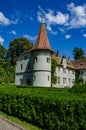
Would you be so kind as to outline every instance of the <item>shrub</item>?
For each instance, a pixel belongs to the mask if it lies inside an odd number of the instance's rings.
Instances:
[[[22,119],[33,122],[35,124],[36,124],[40,125],[43,129],[48,130],[85,130],[86,128],[86,96],[80,95],[77,96],[71,93],[63,92],[58,92],[58,89],[52,88],[17,88],[12,86],[6,87],[2,86],[0,90],[0,111],[6,112],[6,113],[11,115],[16,116]]]
[[[77,84],[73,86],[70,90],[70,92],[83,94],[86,94],[86,85]]]

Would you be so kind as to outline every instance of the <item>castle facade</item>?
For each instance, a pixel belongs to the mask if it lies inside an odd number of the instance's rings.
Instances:
[[[46,30],[44,22],[42,21],[39,33],[38,32],[38,37],[36,43],[32,49],[27,51],[20,55],[17,61],[16,65],[15,80],[15,84],[18,85],[22,84],[35,86],[50,87],[51,87],[51,85],[55,87],[62,87],[60,88],[67,87],[72,87],[74,85],[75,77],[75,70],[79,70],[80,74],[79,76],[82,77],[83,81],[83,83],[86,83],[86,59],[82,60],[72,61],[69,59],[67,61],[65,56],[64,56],[61,58],[59,54],[54,54],[50,46],[46,32]],[[51,58],[55,59],[57,62],[56,72],[55,73],[57,77],[57,83],[55,84],[51,84]]]

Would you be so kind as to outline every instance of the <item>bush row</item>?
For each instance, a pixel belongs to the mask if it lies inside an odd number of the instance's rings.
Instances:
[[[69,97],[71,96],[67,96],[67,98],[61,96],[61,98],[57,96],[54,98],[51,96],[36,95],[30,94],[28,93],[24,94],[22,90],[22,93],[19,93],[19,87],[17,91],[17,93],[12,92],[7,90],[8,91],[0,91],[0,111],[2,111],[8,114],[18,117],[27,121],[30,121],[34,123],[34,124],[38,124],[40,126],[44,129],[47,130],[85,130],[86,128],[86,98],[83,98],[79,96],[71,98]],[[41,94],[41,91],[40,92]],[[52,91],[51,92],[52,94]]]

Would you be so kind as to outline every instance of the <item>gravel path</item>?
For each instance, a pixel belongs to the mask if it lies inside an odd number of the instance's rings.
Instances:
[[[25,130],[25,129],[17,124],[14,123],[5,118],[6,117],[0,116],[0,130]]]

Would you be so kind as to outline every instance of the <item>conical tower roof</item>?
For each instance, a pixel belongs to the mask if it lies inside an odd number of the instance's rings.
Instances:
[[[35,50],[47,50],[52,51],[52,50],[49,43],[47,35],[45,26],[44,21],[42,21],[39,33],[38,32],[38,36],[36,42],[36,43],[32,49],[32,51]]]

